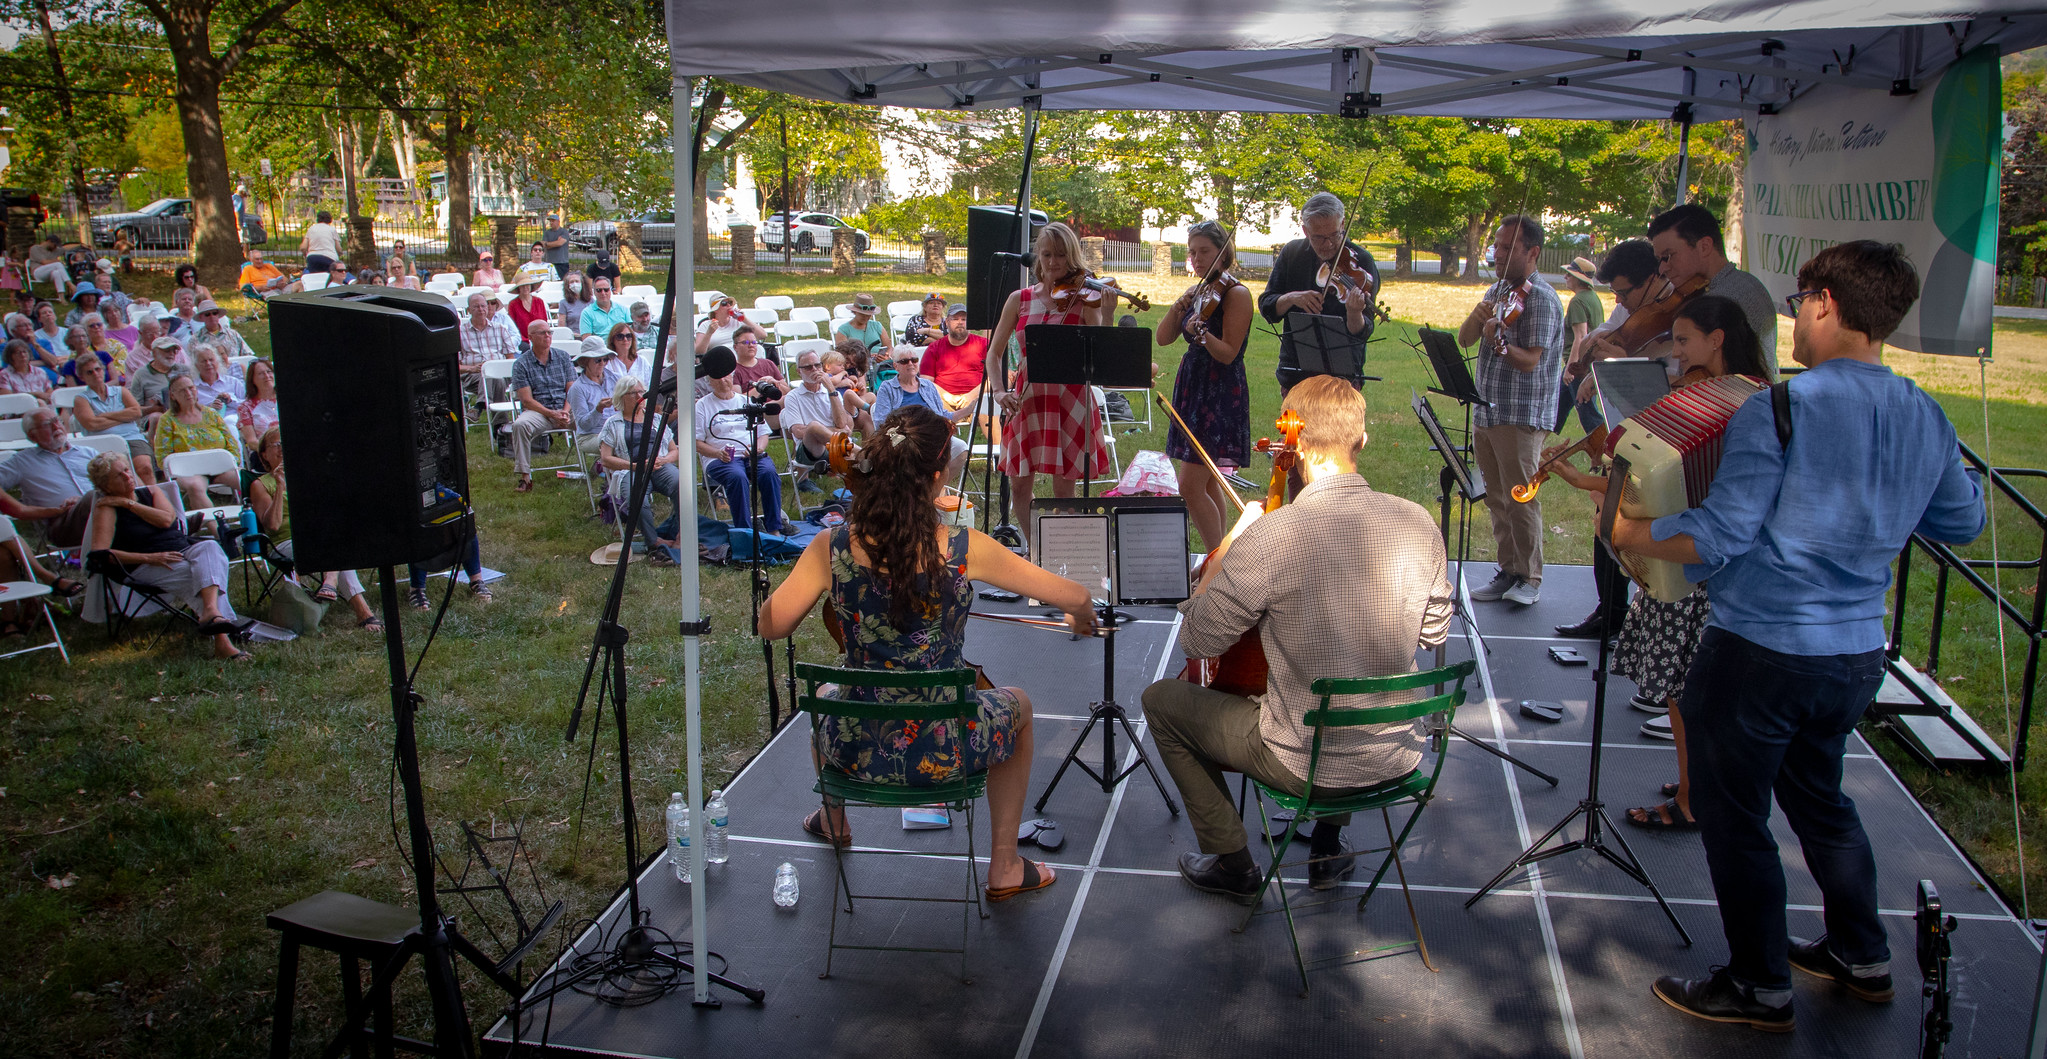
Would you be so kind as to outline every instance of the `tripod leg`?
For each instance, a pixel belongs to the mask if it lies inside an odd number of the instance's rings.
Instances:
[[[1594,807],[1590,813],[1590,819],[1602,821],[1620,848],[1618,855],[1601,841],[1591,843],[1603,856],[1641,884],[1657,902],[1685,944],[1689,946],[1693,944],[1691,937],[1649,874],[1632,851],[1620,829],[1612,827],[1611,822],[1605,820],[1603,807]]]
[[[1180,815],[1179,807],[1163,782],[1131,725],[1126,712],[1119,707],[1116,711],[1115,719],[1123,728],[1136,754],[1136,760],[1131,769],[1141,765],[1150,776],[1160,792],[1171,815],[1176,817]],[[1130,770],[1126,770],[1122,775],[1127,776]]]
[[[1449,727],[1451,732],[1477,748],[1491,754],[1544,781],[1551,787],[1556,787],[1559,782],[1558,778],[1535,767],[1507,752],[1493,746],[1461,730],[1453,724]]]
[[[1561,820],[1533,843],[1514,860],[1463,903],[1467,909],[1499,886],[1516,872],[1537,861],[1577,848],[1577,842],[1567,843],[1552,850],[1545,850],[1544,846],[1582,812],[1589,812],[1587,803],[1581,802],[1579,806]]]
[[[1040,797],[1034,804],[1034,812],[1042,814],[1052,795],[1069,767],[1075,763],[1089,733],[1102,717],[1098,712],[1091,711],[1088,721],[1081,730],[1073,746],[1064,757],[1060,766]]]

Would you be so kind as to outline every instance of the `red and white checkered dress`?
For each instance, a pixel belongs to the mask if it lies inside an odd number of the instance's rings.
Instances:
[[[1079,310],[1053,311],[1037,285],[1021,290],[1017,327],[1022,353],[1013,386],[1023,395],[1017,413],[1004,423],[999,471],[1008,476],[1047,474],[1058,478],[1077,479],[1083,476],[1083,444],[1092,443],[1091,468],[1098,474],[1110,466],[1110,455],[1103,441],[1099,407],[1092,408],[1087,388],[1079,385],[1029,384],[1027,326],[1033,324],[1083,324]]]

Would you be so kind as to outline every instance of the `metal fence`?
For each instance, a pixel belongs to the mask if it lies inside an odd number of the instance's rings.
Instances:
[[[1995,298],[1996,304],[2037,308],[2047,307],[2047,276],[2042,276],[2009,273],[1998,276]]]

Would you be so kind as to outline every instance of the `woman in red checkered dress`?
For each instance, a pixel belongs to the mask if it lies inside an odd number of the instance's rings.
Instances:
[[[1111,465],[1101,426],[1101,409],[1095,405],[1086,386],[1034,383],[1028,382],[1028,340],[1020,337],[1021,356],[1010,388],[1001,387],[1004,351],[1012,334],[1025,335],[1024,328],[1037,323],[1103,325],[1114,311],[1099,292],[1085,290],[1067,299],[1063,307],[1055,306],[1049,288],[1080,266],[1080,243],[1072,229],[1061,222],[1046,224],[1037,241],[1034,274],[1038,282],[1009,296],[991,339],[988,377],[998,395],[1004,416],[1000,470],[1010,479],[1012,496],[1025,503],[1034,493],[1037,474],[1051,475],[1053,496],[1070,497],[1084,472],[1084,444],[1092,444],[1091,467],[1097,472]]]

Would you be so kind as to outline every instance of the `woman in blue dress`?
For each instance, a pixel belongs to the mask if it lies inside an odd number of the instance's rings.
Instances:
[[[1201,221],[1188,228],[1187,264],[1199,281],[1168,309],[1154,334],[1159,346],[1169,346],[1183,337],[1188,341],[1174,382],[1173,405],[1203,450],[1220,466],[1245,467],[1250,452],[1248,387],[1242,355],[1255,311],[1250,290],[1228,273],[1235,261],[1229,238],[1217,221]],[[1177,422],[1170,424],[1165,452],[1174,462],[1180,491],[1205,548],[1216,548],[1235,513],[1226,484],[1211,473]]]
[[[814,538],[760,614],[760,634],[770,640],[790,635],[827,592],[846,640],[846,667],[877,669],[930,670],[966,667],[962,651],[975,580],[1040,599],[1065,611],[1075,632],[1091,632],[1094,609],[1084,586],[1034,566],[977,530],[941,526],[935,502],[943,487],[952,431],[948,422],[922,406],[906,406],[887,417],[863,445],[848,483],[854,495],[844,526]],[[867,781],[918,787],[951,781],[955,767],[987,772],[992,845],[987,880],[989,900],[1001,901],[1053,883],[1051,867],[1021,859],[1015,848],[1033,753],[1030,699],[1019,687],[980,690],[978,713],[956,746],[954,723],[874,722],[851,718],[825,717],[814,750],[821,765]],[[852,842],[843,807],[828,804],[810,815],[802,826],[814,837],[843,846]],[[925,696],[932,692],[866,691],[868,695]]]

